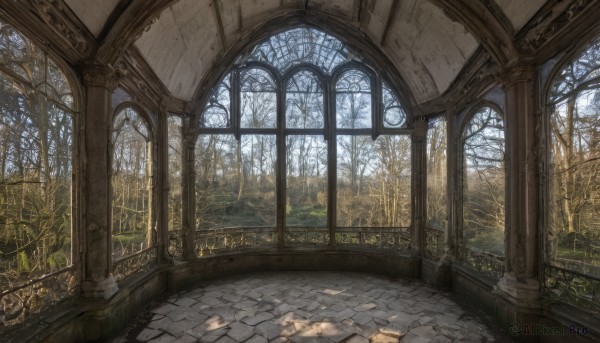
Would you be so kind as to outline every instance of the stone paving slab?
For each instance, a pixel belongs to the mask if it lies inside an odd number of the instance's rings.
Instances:
[[[202,283],[196,289],[174,295],[151,311],[154,315],[151,321],[137,334],[136,341],[146,343],[174,342],[233,343],[284,343],[323,342],[327,343],[422,342],[447,342],[464,341],[493,342],[498,336],[478,316],[468,313],[452,300],[447,292],[438,291],[417,280],[393,279],[355,273],[319,272],[281,272],[251,274]]]

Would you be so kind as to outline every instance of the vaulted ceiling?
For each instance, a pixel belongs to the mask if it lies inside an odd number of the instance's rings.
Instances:
[[[348,30],[356,31],[380,50],[395,67],[417,103],[423,103],[446,92],[472,56],[481,45],[496,61],[505,62],[510,58],[514,37],[547,1],[539,0],[313,0],[153,0],[145,7],[135,0],[63,0],[93,35],[99,40],[118,41],[110,38],[112,26],[127,26],[127,16],[134,17],[142,13],[132,13],[137,8],[139,12],[149,9],[155,12],[145,16],[151,19],[142,34],[132,38],[132,42],[152,70],[172,95],[186,101],[193,100],[199,86],[228,52],[239,47],[255,30],[271,20],[292,13],[301,13],[308,17],[318,18],[326,25],[328,18],[345,24]],[[338,32],[337,37],[343,41],[345,37]]]

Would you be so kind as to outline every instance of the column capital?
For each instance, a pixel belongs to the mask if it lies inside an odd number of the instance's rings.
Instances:
[[[420,116],[415,118],[414,123],[414,133],[415,137],[420,138],[425,137],[427,133],[428,125],[428,118],[425,116]]]
[[[533,81],[535,74],[535,68],[531,65],[524,64],[522,65],[512,66],[503,69],[499,74],[499,78],[504,87],[508,87],[516,83],[527,82]]]
[[[116,74],[113,68],[109,66],[98,64],[93,64],[83,67],[83,81],[86,86],[99,87],[103,87],[110,91],[112,91],[116,89],[118,85]]]

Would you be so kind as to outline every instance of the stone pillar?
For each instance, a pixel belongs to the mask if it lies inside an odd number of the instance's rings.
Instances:
[[[109,156],[110,152],[110,138],[112,122],[112,116],[111,95],[117,84],[113,70],[109,67],[98,65],[92,65],[83,70],[84,81],[86,92],[86,103],[84,145],[83,149],[84,159],[84,193],[83,191],[85,214],[84,218],[85,236],[85,263],[82,284],[83,296],[94,298],[109,298],[118,291],[116,282],[112,275],[112,253],[110,223],[111,213],[111,204],[110,179],[111,169]]]
[[[195,190],[195,135],[189,131],[190,123],[188,118],[183,119],[182,136],[182,201],[182,226],[183,234],[182,241],[183,259],[189,261],[196,258],[195,245],[195,211],[196,207]]]
[[[168,208],[169,190],[168,176],[169,171],[168,158],[168,114],[166,110],[160,109],[158,116],[158,122],[156,142],[157,142],[157,168],[155,169],[157,174],[156,186],[158,191],[157,204],[157,248],[158,262],[173,261],[168,252],[169,244],[168,224],[169,218]]]
[[[459,210],[456,205],[460,201],[459,195],[461,191],[458,187],[458,178],[462,176],[458,172],[458,142],[460,142],[460,132],[458,132],[457,113],[453,103],[446,111],[447,161],[447,186],[447,211],[446,246],[446,255],[444,258],[448,263],[452,262],[457,253],[458,240],[457,236],[458,230],[458,222]]]
[[[530,66],[518,66],[507,70],[503,77],[503,84],[506,94],[505,132],[506,138],[506,198],[505,202],[506,216],[506,272],[496,286],[496,292],[514,304],[521,307],[532,308],[539,307],[540,288],[538,270],[538,250],[539,241],[537,217],[538,213],[538,183],[536,174],[537,168],[536,141],[536,127],[534,69]]]
[[[412,245],[413,253],[420,256],[424,250],[425,207],[425,201],[426,189],[425,185],[426,171],[426,144],[428,123],[426,117],[419,117],[415,119],[414,127],[412,153],[412,158],[413,190],[412,194],[413,200],[413,230]]]

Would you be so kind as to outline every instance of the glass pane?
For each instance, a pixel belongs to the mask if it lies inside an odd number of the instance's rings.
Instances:
[[[573,97],[572,93],[585,83],[595,79],[600,78],[600,38],[590,44],[586,50],[582,52],[579,56],[570,63],[564,66],[555,78],[549,93],[549,102],[555,104],[566,101],[568,97]],[[598,88],[600,87],[598,80],[592,82],[596,85],[587,84],[584,88],[589,88],[593,87]]]
[[[213,128],[225,128],[231,126],[230,116],[231,110],[230,106],[231,102],[230,96],[231,92],[230,81],[230,75],[227,75],[221,83],[214,89],[213,94],[207,104],[203,113],[201,125],[202,127]]]
[[[70,84],[64,73],[52,59],[48,57],[46,53],[34,45],[10,25],[0,21],[0,64],[13,72],[15,76],[25,83],[46,95],[46,97],[63,105],[70,109],[73,109],[73,96]]]
[[[550,121],[552,136],[551,195],[550,218],[551,258],[567,267],[586,273],[600,276],[600,224],[598,213],[600,213],[600,89],[592,89],[576,94],[554,107]]]
[[[358,70],[350,70],[342,74],[337,82],[336,87],[336,128],[372,128],[371,85],[370,78],[366,74]]]
[[[7,290],[28,280],[71,265],[71,182],[72,178],[71,161],[73,138],[73,119],[71,114],[56,106],[40,93],[25,91],[0,71],[0,147],[0,222],[0,230],[2,257],[0,261],[0,289]]]
[[[182,230],[181,216],[182,196],[182,165],[183,161],[182,156],[182,134],[181,130],[182,122],[181,118],[174,116],[168,116],[168,159],[169,163],[168,168],[169,195],[168,202],[168,211],[169,215],[168,230]]]
[[[113,259],[115,259],[138,252],[148,247],[152,232],[152,227],[149,215],[150,181],[150,174],[148,170],[150,166],[149,153],[151,147],[149,134],[146,122],[134,109],[126,108],[117,115],[113,122],[113,128],[112,177],[111,181],[113,197],[112,202],[112,225]]]
[[[427,225],[430,227],[445,229],[447,225],[447,206],[448,202],[447,189],[447,143],[446,120],[445,116],[430,121],[427,137]]]
[[[46,70],[47,70],[46,74],[47,88],[48,90],[46,94],[54,100],[65,105],[68,108],[73,108],[73,100],[72,91],[70,85],[66,76],[60,68],[56,64],[52,59],[48,58],[47,63]]]
[[[132,97],[123,89],[119,87],[113,91],[112,96],[112,107],[114,111],[118,105],[124,102],[128,101],[132,101]]]
[[[322,136],[305,136],[288,136],[286,140],[287,162],[287,193],[286,226],[312,227],[324,227],[327,223],[327,145]]]
[[[323,97],[322,88],[317,78],[312,73],[305,71],[301,71],[293,76],[288,82],[286,93],[286,127],[291,128],[324,128]]]
[[[241,142],[236,141],[233,135],[203,135],[198,138],[195,151],[196,155],[196,224],[199,229],[230,227],[274,227],[276,223],[276,201],[275,188],[276,178],[275,174],[276,166],[276,140],[274,135],[247,135],[241,137]]]
[[[337,136],[337,227],[410,227],[411,219],[411,142],[410,136],[380,136],[375,142],[368,136]]]
[[[485,107],[474,114],[467,126],[463,135],[464,143],[463,209],[463,239],[466,247],[488,252],[504,257],[505,208],[504,204],[505,186],[505,169],[504,158],[505,144],[503,120],[500,114],[491,108]]]
[[[398,99],[391,89],[384,82],[382,92],[383,90],[383,120],[385,128],[400,128],[406,126],[406,114]]]
[[[327,73],[331,73],[335,67],[353,59],[357,59],[356,55],[350,52],[348,48],[337,39],[323,32],[310,28],[295,28],[272,36],[254,48],[250,56],[251,60],[266,62],[276,67],[283,73],[293,66],[303,63],[307,63],[315,65]]]
[[[269,73],[262,69],[254,69],[243,71],[241,77],[241,128],[275,128],[277,124],[276,117],[276,86]]]

